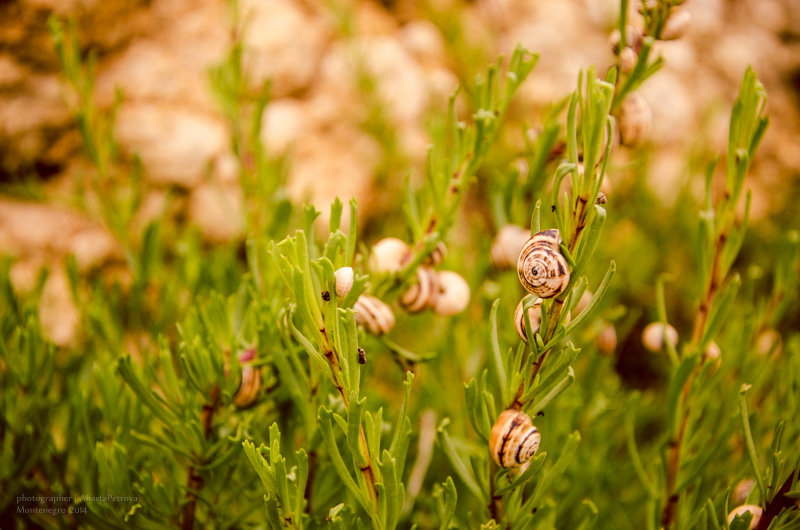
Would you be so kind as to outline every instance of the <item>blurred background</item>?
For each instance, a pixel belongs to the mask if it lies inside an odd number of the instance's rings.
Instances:
[[[235,123],[208,72],[231,61],[232,50],[237,50],[244,90],[268,93],[258,135],[293,203],[309,200],[325,212],[333,197],[358,197],[361,233],[369,240],[402,225],[397,193],[405,176],[421,180],[431,125],[446,112],[448,95],[461,83],[468,90],[478,72],[520,42],[542,58],[516,100],[503,136],[483,174],[508,171],[523,146],[524,131],[535,131],[544,109],[573,91],[579,70],[595,64],[601,73],[615,61],[608,42],[619,8],[617,0],[526,0],[430,1],[205,0],[9,0],[0,4],[0,252],[16,257],[10,274],[17,290],[31,289],[41,268],[74,253],[81,271],[111,270],[124,259],[124,251],[99,212],[104,197],[83,184],[96,171],[80,132],[81,93],[67,82],[47,22],[51,16],[74,21],[81,61],[94,60],[92,107],[114,117],[107,131],[117,167],[136,168],[138,197],[129,225],[141,227],[158,216],[198,228],[206,244],[244,241],[246,198],[238,177],[248,153],[237,152]],[[641,90],[653,113],[651,142],[637,151],[618,151],[608,186],[616,233],[626,233],[626,241],[661,237],[636,216],[675,215],[683,193],[699,197],[703,186],[695,168],[706,163],[706,154],[724,151],[730,107],[747,64],[753,65],[768,92],[771,123],[748,180],[753,192],[754,234],[769,240],[798,223],[797,207],[800,167],[800,12],[793,0],[691,0],[684,5],[693,17],[685,38],[655,44],[666,65]],[[57,274],[51,276],[44,294],[56,317],[41,315],[45,327],[56,342],[69,345],[76,333],[67,282]],[[483,201],[472,201],[471,219],[496,230]],[[633,187],[650,194],[630,205],[624,201]],[[641,23],[631,2],[631,24]],[[642,278],[648,278],[649,269],[644,258]]]

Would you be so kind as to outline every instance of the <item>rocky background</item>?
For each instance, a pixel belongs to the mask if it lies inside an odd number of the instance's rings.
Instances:
[[[0,0],[0,253],[17,257],[11,275],[20,290],[33,285],[39,270],[73,253],[82,272],[106,267],[121,259],[120,247],[95,214],[72,207],[68,194],[90,169],[47,24],[48,17],[75,18],[82,46],[97,55],[95,101],[102,108],[111,108],[118,88],[123,93],[113,133],[126,157],[139,156],[148,191],[138,214],[142,221],[162,213],[166,192],[178,192],[180,215],[199,226],[210,243],[243,237],[238,159],[232,153],[230,128],[210,90],[208,70],[223,61],[236,39],[243,38],[245,71],[254,88],[270,80],[271,99],[264,112],[261,139],[271,155],[286,156],[288,192],[294,201],[310,200],[324,210],[332,198],[356,196],[366,219],[377,217],[388,198],[383,195],[387,146],[366,124],[378,101],[382,117],[396,131],[393,158],[420,171],[428,141],[425,124],[432,112],[444,112],[448,96],[462,78],[468,80],[501,53],[508,55],[518,42],[542,56],[522,94],[514,116],[535,126],[537,111],[573,90],[579,69],[595,65],[603,72],[614,61],[607,39],[616,22],[617,0],[458,0],[396,1],[241,0],[237,5],[245,23],[241,34],[230,25],[230,3],[222,0]],[[657,44],[667,64],[642,90],[653,111],[653,142],[659,145],[649,159],[648,183],[667,200],[674,198],[673,183],[683,178],[687,152],[709,142],[718,150],[726,144],[728,111],[746,66],[752,63],[768,91],[771,123],[749,183],[754,189],[753,217],[762,218],[787,210],[796,198],[800,171],[800,11],[795,0],[689,0],[685,5],[692,15],[692,26],[684,39]],[[41,319],[56,343],[69,343],[77,317],[64,273],[53,272],[45,285]],[[365,72],[370,89],[365,97]]]

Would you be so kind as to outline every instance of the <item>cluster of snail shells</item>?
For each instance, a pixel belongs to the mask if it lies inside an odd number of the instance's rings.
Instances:
[[[254,350],[248,350],[239,354],[239,360],[241,364],[241,381],[238,389],[234,395],[232,401],[235,406],[239,408],[245,408],[251,405],[256,401],[261,384],[261,374],[259,370],[250,363],[254,359],[255,355]]]
[[[537,233],[524,244],[520,252],[517,264],[518,276],[523,287],[529,292],[537,295],[541,298],[551,298],[558,295],[564,291],[569,283],[570,273],[568,263],[560,251],[561,238],[558,229],[549,229]]]
[[[510,468],[525,465],[536,453],[540,444],[541,436],[538,430],[533,424],[530,417],[519,410],[509,409],[501,413],[491,430],[489,444],[491,455],[497,465],[504,468]]]
[[[507,269],[512,268],[517,261],[521,250],[530,237],[530,231],[517,225],[507,224],[500,228],[493,242],[490,253],[493,265],[498,269]]]
[[[355,311],[355,320],[357,324],[363,327],[370,333],[374,335],[383,335],[390,332],[395,323],[395,317],[390,307],[382,301],[374,296],[362,294],[356,301],[353,307]]]
[[[752,529],[756,528],[763,514],[763,510],[760,506],[749,504],[744,504],[733,509],[729,514],[727,519],[729,526],[737,516],[743,515],[748,512],[752,513],[752,518],[750,524],[750,528]]]
[[[408,311],[413,313],[429,309],[443,316],[449,316],[459,313],[467,307],[470,297],[469,285],[461,276],[452,271],[437,271],[433,268],[440,264],[446,255],[446,247],[440,241],[423,264],[417,268],[415,282],[401,295],[400,304]],[[404,242],[396,238],[385,238],[373,246],[370,258],[370,267],[377,272],[398,272],[408,260],[411,254],[409,246]]]

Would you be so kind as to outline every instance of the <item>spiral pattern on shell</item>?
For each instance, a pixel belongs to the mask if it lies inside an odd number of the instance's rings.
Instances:
[[[356,323],[364,327],[370,333],[376,335],[382,335],[388,333],[393,327],[395,323],[394,315],[390,307],[379,299],[369,295],[360,295],[354,305]]]
[[[523,465],[531,459],[539,448],[541,436],[538,430],[533,424],[529,416],[521,411],[510,409],[504,411],[498,418],[491,431],[489,445],[492,457],[497,465],[507,468]]]
[[[534,302],[533,306],[528,309],[528,313],[531,326],[532,335],[538,332],[541,324],[541,299],[538,299]],[[525,327],[524,312],[523,310],[524,300],[521,300],[518,305],[515,312],[515,323],[517,332],[524,342],[528,343]]]
[[[440,285],[436,271],[430,267],[424,266],[419,266],[416,272],[417,283],[408,288],[401,297],[400,302],[403,307],[409,312],[418,312],[428,308],[435,307],[439,294]]]
[[[518,274],[521,283],[526,290],[543,298],[550,298],[556,296],[565,290],[569,282],[570,276],[569,268],[565,258],[560,252],[559,247],[561,241],[558,229],[550,229],[538,233],[528,240],[521,250],[517,264]]]
[[[447,249],[446,245],[442,242],[438,242],[429,255],[425,260],[425,263],[434,267],[438,266],[443,261],[447,254]]]

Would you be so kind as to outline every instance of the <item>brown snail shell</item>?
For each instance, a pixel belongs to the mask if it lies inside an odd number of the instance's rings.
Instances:
[[[618,117],[618,125],[620,136],[620,142],[624,145],[631,147],[637,146],[643,143],[648,139],[652,126],[652,111],[646,101],[638,93],[631,93],[626,97],[621,106]]]
[[[370,269],[376,272],[395,272],[401,269],[405,260],[409,254],[409,247],[407,243],[397,238],[389,237],[381,240],[372,247],[369,260]]]
[[[492,457],[497,465],[506,468],[515,467],[525,464],[534,456],[540,445],[541,436],[538,430],[533,424],[529,416],[521,411],[510,409],[504,411],[498,418],[490,433],[489,446]]]
[[[439,292],[440,288],[437,273],[433,268],[426,266],[421,266],[417,268],[416,275],[417,282],[406,290],[401,297],[400,302],[405,309],[410,312],[418,312],[430,307],[434,307],[439,296]]]
[[[732,523],[736,516],[745,514],[746,512],[750,512],[752,516],[750,527],[752,529],[756,528],[763,514],[763,510],[760,506],[749,504],[744,504],[733,509],[729,514],[727,519],[729,524]]]
[[[433,309],[437,314],[445,316],[451,316],[461,312],[467,307],[470,299],[470,290],[469,285],[464,278],[454,271],[439,271],[437,275],[438,279],[439,291]]]
[[[338,269],[334,272],[335,284],[335,291],[337,296],[341,298],[345,297],[350,291],[353,285],[354,277],[354,272],[352,267],[343,267]]]
[[[521,250],[517,264],[518,274],[521,283],[526,290],[543,298],[550,298],[556,296],[565,290],[569,282],[570,276],[569,267],[559,248],[561,238],[557,229],[550,229],[538,233],[528,240]]]
[[[533,334],[537,333],[539,330],[541,322],[541,305],[542,301],[541,298],[535,301],[533,306],[529,308],[528,313],[531,326],[531,330]],[[514,318],[517,332],[524,342],[528,343],[525,327],[523,304],[524,300],[521,300],[516,309]]]
[[[394,315],[390,307],[376,297],[361,294],[354,305],[356,323],[362,326],[370,333],[376,335],[382,335],[388,333],[393,327],[395,323]]]
[[[517,260],[523,246],[530,237],[530,231],[522,227],[511,224],[505,224],[498,232],[493,242],[491,249],[491,259],[493,264],[499,269],[507,269],[513,267]]]
[[[642,342],[646,349],[654,353],[661,352],[664,348],[664,340],[665,334],[670,344],[674,347],[678,345],[678,332],[673,326],[659,322],[654,322],[647,325],[642,332]]]
[[[240,385],[232,400],[233,404],[239,408],[246,408],[256,401],[261,384],[261,372],[250,363],[255,356],[254,350],[247,350],[238,355],[242,370]]]

